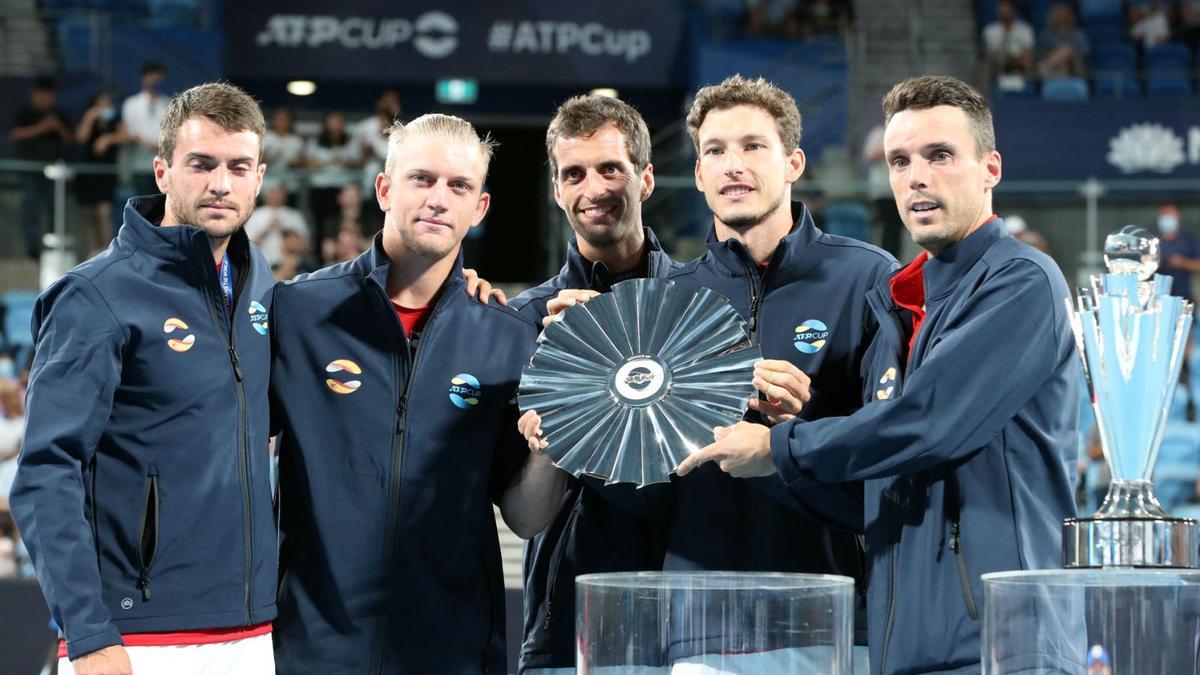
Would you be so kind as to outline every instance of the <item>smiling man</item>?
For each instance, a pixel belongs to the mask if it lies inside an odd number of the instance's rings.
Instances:
[[[552,518],[567,477],[538,450],[532,453],[516,429],[515,396],[522,368],[534,351],[537,328],[505,306],[485,305],[463,292],[461,241],[485,217],[491,197],[482,190],[493,148],[464,119],[431,113],[391,128],[385,170],[376,177],[376,196],[386,222],[370,248],[356,259],[276,286],[271,309],[273,422],[279,429],[279,517],[282,534],[280,612],[276,625],[277,673],[505,673],[504,591],[492,502],[514,532],[528,539]]]
[[[153,174],[163,195],[130,199],[119,234],[105,252],[74,269],[44,292],[34,312],[35,355],[28,394],[26,433],[11,504],[51,612],[63,635],[58,673],[94,674],[227,672],[253,674],[273,671],[270,630],[275,611],[277,557],[268,463],[268,337],[255,324],[266,316],[258,301],[274,283],[271,270],[240,228],[252,212],[266,170],[261,160],[264,119],[256,102],[237,87],[216,83],[192,87],[169,102],[161,127]]]
[[[980,93],[950,77],[920,77],[897,84],[884,99],[886,157],[896,205],[915,242],[926,250],[914,262],[873,289],[868,297],[881,328],[863,363],[869,375],[863,395],[872,401],[852,415],[768,427],[746,423],[717,430],[717,441],[684,461],[678,469],[683,475],[710,461],[733,476],[779,476],[799,495],[823,484],[866,480],[865,541],[871,570],[868,600],[872,672],[881,673],[979,673],[981,575],[993,571],[1059,567],[1061,520],[1075,515],[1074,490],[1078,367],[1064,302],[1070,293],[1060,271],[1048,256],[1010,237],[992,211],[992,192],[1001,179],[1001,157],[996,150],[990,110]]]
[[[675,266],[650,229],[642,225],[642,204],[654,191],[649,128],[635,108],[615,98],[590,95],[573,97],[561,105],[547,130],[546,144],[554,196],[576,235],[568,245],[566,262],[557,276],[515,298],[512,304],[520,313],[539,323],[550,313],[551,305],[563,305],[611,290],[612,285],[628,279],[666,277]],[[554,522],[525,546],[525,630],[520,663],[521,672],[560,675],[575,672],[575,577],[581,574],[661,569],[665,543],[664,520],[670,493],[661,485],[637,489],[627,484],[605,485],[602,479],[571,477]],[[521,427],[535,435],[541,420],[530,410],[521,420]],[[545,442],[534,439],[530,448],[538,449]],[[644,655],[643,660],[654,662],[659,655]]]

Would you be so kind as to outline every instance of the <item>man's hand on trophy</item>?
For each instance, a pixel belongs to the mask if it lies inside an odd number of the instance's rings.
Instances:
[[[710,461],[716,462],[720,469],[734,477],[745,478],[768,476],[777,472],[771,457],[770,444],[770,429],[766,426],[739,421],[736,425],[714,428],[715,442],[690,455],[681,462],[675,471],[679,476],[683,476],[703,464]]]
[[[520,417],[517,424],[518,430],[527,441],[531,453],[535,455],[544,455],[545,448],[548,447],[548,442],[541,438],[542,432],[540,425],[541,419],[535,410],[529,410]]]
[[[578,289],[565,289],[560,291],[556,297],[547,303],[548,314],[543,320],[543,327],[547,326],[553,321],[560,320],[561,313],[568,308],[576,305],[585,303],[591,299],[600,295],[598,291]]]
[[[772,424],[777,424],[794,418],[812,398],[811,389],[811,378],[787,360],[761,360],[755,364],[753,384],[765,398],[751,397],[749,401],[749,409],[759,413]]]
[[[477,298],[482,304],[488,304],[490,298],[495,298],[500,306],[507,306],[507,298],[505,293],[499,288],[494,288],[490,282],[479,276],[475,269],[469,268],[463,268],[463,274],[466,284],[466,291],[468,295]]]

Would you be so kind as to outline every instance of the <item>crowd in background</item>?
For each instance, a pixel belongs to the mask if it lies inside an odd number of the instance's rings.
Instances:
[[[261,195],[261,207],[246,225],[248,235],[259,244],[281,280],[332,262],[347,261],[362,252],[383,221],[374,207],[374,179],[383,166],[387,150],[386,128],[403,113],[398,93],[387,89],[379,95],[374,115],[350,123],[341,111],[325,112],[318,133],[306,138],[296,131],[295,113],[286,107],[270,111],[263,158],[271,169]],[[113,93],[100,90],[75,125],[56,105],[56,83],[48,78],[39,79],[8,131],[18,159],[45,164],[66,160],[85,164],[73,180],[71,192],[84,220],[81,252],[89,257],[104,249],[115,233],[113,204],[125,181],[128,194],[155,194],[158,190],[150,169],[158,147],[157,130],[170,95],[161,91],[165,70],[153,62],[142,69],[140,90],[117,106]],[[27,256],[39,257],[52,206],[52,182],[38,171],[22,172],[22,233]],[[130,169],[126,177],[118,170],[119,152],[124,153],[123,164]]]
[[[1200,0],[1085,0],[1051,3],[1043,15],[1035,17],[1029,5],[1015,0],[999,0],[995,4],[995,19],[982,27],[981,87],[994,85],[1000,92],[1019,92],[1030,90],[1034,82],[1067,84],[1067,80],[1082,86],[1082,97],[1087,98],[1086,80],[1108,69],[1137,68],[1136,58],[1116,59],[1094,57],[1093,53],[1128,45],[1144,53],[1170,43],[1186,46],[1188,54],[1179,64],[1182,71],[1176,75],[1188,80],[1200,38]],[[1081,13],[1090,18],[1081,26]],[[1146,69],[1154,65],[1143,59]]]

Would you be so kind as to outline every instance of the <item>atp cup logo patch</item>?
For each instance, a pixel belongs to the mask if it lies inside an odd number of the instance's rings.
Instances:
[[[819,352],[826,343],[829,336],[828,326],[824,322],[815,319],[808,319],[795,328],[794,347],[804,354],[813,354]]]
[[[252,326],[257,333],[261,335],[266,335],[268,331],[268,315],[265,307],[257,301],[253,301],[249,304],[248,311]]]
[[[180,337],[172,337],[168,339],[167,344],[170,349],[176,352],[185,352],[191,349],[195,343],[195,336],[189,333]],[[166,319],[163,325],[163,332],[169,335],[179,331],[185,331],[189,330],[188,324],[181,319],[174,317]]]
[[[360,366],[351,360],[342,358],[330,362],[325,368],[326,373],[330,375],[325,381],[326,386],[334,393],[342,395],[348,395],[357,391],[362,383],[357,379],[344,379],[363,374]]]
[[[460,373],[452,378],[449,390],[449,400],[457,407],[461,409],[469,409],[476,405],[482,393],[480,383],[473,375],[466,373]]]

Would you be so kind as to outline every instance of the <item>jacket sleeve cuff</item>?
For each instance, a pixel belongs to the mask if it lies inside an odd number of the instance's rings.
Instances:
[[[775,425],[770,432],[770,445],[772,460],[778,472],[780,478],[790,487],[795,487],[816,482],[811,473],[801,468],[796,461],[791,452],[791,437],[794,427],[801,422],[794,421]]]
[[[80,639],[68,640],[66,644],[68,659],[73,660],[106,647],[124,644],[121,635],[115,627],[111,626],[100,632]]]

